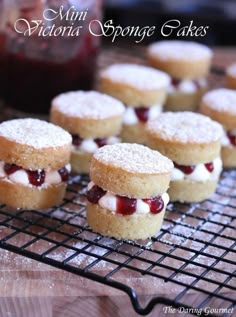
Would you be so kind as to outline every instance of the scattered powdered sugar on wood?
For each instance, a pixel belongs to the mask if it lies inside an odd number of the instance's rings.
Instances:
[[[101,161],[105,164],[110,164],[117,167],[132,173],[167,173],[171,171],[173,167],[173,163],[167,158],[158,152],[150,149],[147,147],[139,144],[119,143],[121,144],[107,145],[101,148],[96,151],[94,156],[97,160]]]
[[[153,56],[155,57],[155,56],[162,60],[197,60],[207,58],[211,58],[212,54],[212,51],[206,46],[195,42],[183,41],[167,40],[169,41],[162,41],[151,44],[148,49],[148,53]]]
[[[207,143],[216,141],[221,139],[223,133],[223,129],[221,125],[207,117],[203,115],[185,111],[187,112],[167,112],[159,115],[157,119],[150,121],[147,125],[147,131],[156,136],[162,138],[166,140],[174,141],[182,143]]]
[[[65,93],[61,94],[54,98],[52,102],[52,109],[56,109],[62,113],[67,116],[71,116],[80,118],[103,119],[116,116],[120,116],[124,114],[125,109],[124,105],[116,99],[110,96],[94,91],[85,92],[83,91],[72,91]]]
[[[236,113],[236,91],[229,89],[223,88],[219,88],[221,89],[216,89],[209,92],[204,95],[202,102],[209,108],[217,111],[228,112],[232,113],[234,116]]]
[[[226,72],[229,76],[230,75],[234,77],[235,76],[236,78],[236,63],[232,64],[231,65],[227,67]]]
[[[0,251],[1,265],[1,274],[2,272],[2,271],[7,270],[17,271],[16,266],[18,267],[18,271],[19,271],[23,269],[32,270],[39,269],[43,268],[45,264],[38,262],[26,257],[16,254],[13,253],[6,250],[1,249]]]
[[[17,143],[27,145],[37,149],[42,149],[42,148],[62,146],[70,144],[72,141],[71,135],[63,129],[45,121],[37,119],[25,118],[27,119],[17,119],[6,121],[0,124],[0,136]]]
[[[170,77],[165,73],[147,66],[138,65],[134,64],[115,64],[106,68],[101,74],[101,78],[108,78],[115,82],[132,86],[137,89],[146,90],[150,90],[164,88],[170,85]]]

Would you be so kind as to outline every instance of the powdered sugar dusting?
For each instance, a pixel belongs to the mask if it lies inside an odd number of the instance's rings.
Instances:
[[[17,119],[6,121],[0,124],[0,136],[4,137],[17,143],[27,145],[37,149],[42,149],[42,148],[62,146],[72,143],[72,139],[70,134],[61,128],[56,126],[53,124],[37,119],[25,118],[27,119]]]
[[[202,100],[205,105],[210,108],[219,111],[225,112],[229,112],[234,115],[236,115],[236,91],[229,89],[223,88],[219,88],[221,89],[216,89],[209,92],[205,94]]]
[[[150,149],[147,147],[139,144],[119,143],[121,144],[107,145],[99,149],[95,152],[94,156],[97,160],[101,161],[106,164],[111,164],[124,170],[134,173],[166,173],[171,172],[173,167],[173,163],[167,158],[158,152]]]
[[[101,74],[101,78],[110,78],[113,82],[124,83],[131,86],[134,86],[135,88],[147,90],[158,89],[168,87],[170,83],[170,77],[165,73],[161,71],[145,66],[133,64],[115,64],[106,68]]]
[[[231,65],[227,67],[226,72],[227,74],[232,76],[235,77],[236,77],[236,63],[232,64]]]
[[[95,91],[83,92],[85,91],[73,91],[71,92],[63,93],[53,99],[52,103],[52,107],[63,113],[68,116],[82,118],[103,119],[115,116],[122,116],[125,110],[124,106],[121,102],[116,99],[105,94],[100,93]]]
[[[169,40],[167,41],[162,41],[156,42],[150,45],[148,49],[148,53],[151,55],[156,56],[160,59],[165,60],[187,60],[185,59],[198,60],[204,58],[211,58],[212,54],[212,51],[206,46],[195,42],[185,41],[181,41]]]
[[[207,143],[216,141],[221,139],[223,132],[222,126],[216,122],[212,121],[210,118],[200,114],[189,112],[167,112],[162,114],[155,120],[149,122],[147,126],[147,130],[153,134],[157,134],[159,136],[164,139],[173,141],[173,140],[177,141],[181,143]]]

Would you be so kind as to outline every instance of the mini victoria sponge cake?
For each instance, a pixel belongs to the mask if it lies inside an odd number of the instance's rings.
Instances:
[[[51,122],[55,123],[71,133],[73,141],[71,159],[72,171],[80,173],[89,173],[90,162],[93,154],[98,148],[108,144],[113,144],[118,142],[121,140],[116,137],[121,130],[122,120],[125,109],[124,105],[119,101],[107,95],[98,92],[92,91],[87,92],[83,91],[75,91],[61,94],[53,99],[51,107],[50,118]]]
[[[155,119],[162,111],[162,105],[166,99],[167,89],[170,83],[170,79],[168,75],[150,67],[133,64],[116,64],[109,66],[101,72],[99,83],[100,90],[122,101],[127,107],[124,115],[123,124],[123,128],[121,133],[121,137],[124,142],[128,142],[145,143],[144,126],[147,121],[151,119]]]
[[[160,41],[149,45],[147,52],[149,61],[152,66],[162,70],[169,74],[171,77],[179,79],[189,79],[204,78],[208,74],[211,63],[212,55],[212,51],[206,46],[195,42],[183,41],[170,40],[168,41]]]
[[[172,77],[172,80],[168,90],[168,97],[165,106],[167,110],[177,111],[184,110],[195,110],[199,103],[202,96],[205,92],[207,88],[207,81],[205,77],[208,75],[212,57],[212,51],[207,47],[199,43],[193,42],[171,40],[167,41],[160,41],[149,45],[147,52],[148,60],[150,65],[166,72]]]
[[[222,169],[222,164],[220,156],[221,140],[223,134],[223,130],[220,124],[203,115],[190,112],[167,112],[162,114],[154,121],[150,121],[147,126],[148,141],[148,145],[152,148],[157,150],[171,159],[175,165],[171,177],[170,188],[168,192],[170,196],[170,201],[196,202],[204,200],[214,192]]]
[[[200,108],[201,112],[222,124],[224,128],[224,135],[222,139],[222,158],[224,167],[236,167],[236,91],[234,90],[224,88],[220,88],[211,91],[205,94],[202,100]]]
[[[126,239],[145,239],[154,235],[161,227],[166,207],[169,200],[169,196],[166,192],[169,186],[171,172],[173,168],[173,164],[170,160],[159,153],[139,144],[119,143],[121,144],[109,145],[105,146],[96,151],[92,159],[90,173],[91,181],[88,186],[87,199],[87,221],[93,230],[107,236]]]
[[[60,203],[63,199],[70,170],[70,156],[72,139],[69,133],[58,127],[50,123],[36,119],[18,119],[6,121],[0,124],[0,202],[8,205],[14,208],[37,209],[42,209],[51,207]]]
[[[226,84],[228,88],[232,89],[236,89],[236,63],[234,63],[227,67],[226,71],[226,75],[225,80],[226,78]]]

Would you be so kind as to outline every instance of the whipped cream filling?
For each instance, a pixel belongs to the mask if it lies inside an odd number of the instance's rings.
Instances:
[[[76,152],[77,151],[81,151],[89,153],[93,153],[100,147],[96,142],[94,139],[83,139],[80,144],[81,145],[72,145],[72,150]],[[121,140],[118,137],[112,136],[108,138],[106,138],[106,145],[110,145],[118,143],[120,143]]]
[[[174,85],[173,81],[169,86],[168,89],[168,93],[182,92],[183,93],[193,93],[197,91],[201,88],[203,88],[207,87],[207,80],[204,78],[199,78],[201,79],[191,80],[183,80],[177,81]]]
[[[218,180],[219,177],[222,170],[222,161],[220,157],[217,158],[212,161],[213,165],[213,169],[211,172],[206,168],[205,164],[201,164],[195,165],[195,167],[192,173],[188,174],[186,174],[175,166],[172,172],[171,179],[171,181],[188,180],[200,182],[201,181],[202,182],[210,180]]]
[[[234,143],[233,145],[228,134],[229,132],[231,136],[235,136],[236,139],[236,129],[233,130],[226,131],[224,130],[223,136],[221,140],[222,147],[223,146],[227,147],[231,147],[235,146]]]
[[[7,174],[4,169],[5,162],[1,161],[0,162],[0,178],[3,178],[14,183],[15,183],[27,186],[34,187],[30,182],[30,180],[29,175],[25,169],[21,168],[13,172],[14,173]],[[42,185],[36,188],[45,188],[51,185],[56,184],[63,182],[62,177],[59,171],[49,170],[44,170],[45,174],[45,177]],[[71,166],[72,165],[68,164],[64,167],[69,175],[70,171],[71,173]],[[38,170],[39,173],[43,170]],[[38,171],[33,171],[36,172]]]
[[[140,108],[128,107],[127,107],[124,114],[123,119],[123,124],[126,125],[134,125],[141,121],[138,116],[135,110]],[[162,111],[162,105],[158,104],[154,104],[156,105],[152,105],[149,109],[149,107],[144,110],[147,111],[147,121],[149,120],[153,120],[159,116]]]
[[[117,195],[113,193],[109,192],[106,192],[98,201],[98,205],[102,208],[103,208],[113,213],[117,213]],[[150,213],[150,208],[149,204],[145,202],[141,199],[136,199],[136,207],[135,214],[146,214]],[[164,204],[163,208],[161,212],[166,209],[166,207],[169,201],[169,196],[166,192],[160,196],[163,200]],[[92,180],[88,185],[88,191],[92,189],[92,187],[96,185]]]

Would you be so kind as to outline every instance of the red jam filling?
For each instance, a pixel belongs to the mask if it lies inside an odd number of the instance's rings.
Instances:
[[[227,131],[227,136],[230,141],[231,145],[236,146],[236,135],[234,135],[231,131]]]
[[[94,140],[97,145],[99,148],[102,147],[107,144],[107,139],[105,138],[97,138]]]
[[[94,185],[87,193],[87,197],[88,201],[94,204],[97,204],[100,198],[104,196],[106,193],[107,192],[103,190],[103,189],[96,185]]]
[[[214,168],[214,166],[213,162],[208,162],[210,163],[206,163],[204,164],[206,168],[210,173],[213,172]]]
[[[171,85],[175,87],[176,88],[177,88],[181,81],[181,80],[174,78],[172,78],[171,81]]]
[[[72,135],[72,144],[75,146],[79,147],[83,141],[83,139],[78,135]],[[107,144],[107,138],[97,138],[95,139],[94,140],[94,141],[97,145],[99,148]]]
[[[72,135],[72,143],[74,146],[78,146],[78,148],[81,144],[83,140],[83,139],[78,136],[79,135]]]
[[[116,194],[117,202],[117,213],[124,215],[129,215],[133,214],[136,210],[137,200],[135,199],[130,198],[117,195]]]
[[[146,123],[148,120],[149,108],[141,107],[140,108],[136,108],[134,109],[137,117],[139,120],[140,121]]]
[[[69,174],[68,170],[64,167],[62,167],[62,168],[58,170],[58,172],[61,177],[61,181],[63,182],[67,182],[69,179]]]
[[[44,183],[45,179],[45,172],[44,170],[36,171],[31,171],[27,170],[27,172],[30,184],[34,186],[40,186]]]
[[[4,170],[7,175],[13,174],[15,172],[21,169],[20,167],[14,164],[10,164],[6,163],[4,165]]]
[[[195,165],[180,165],[174,162],[174,165],[177,169],[181,170],[184,174],[188,175],[194,172],[194,171],[196,167]],[[204,164],[206,168],[210,173],[213,172],[214,168],[214,166],[213,162],[209,162]]]
[[[150,212],[154,214],[158,214],[159,213],[163,210],[164,206],[164,202],[161,196],[157,196],[152,198],[147,199],[143,199],[144,202],[148,204],[150,208]]]
[[[174,165],[177,169],[181,170],[184,174],[188,175],[192,173],[193,173],[193,170],[194,172],[196,166],[192,165],[180,165],[176,163],[174,163]]]
[[[137,204],[137,199],[116,195],[117,205],[116,203],[117,210],[115,211],[119,214],[126,215],[130,215],[134,213],[135,213]],[[164,202],[161,196],[157,196],[152,198],[142,199],[143,201],[144,202],[148,204],[150,208],[150,212],[153,214],[157,214],[161,212],[164,208]],[[87,197],[88,201],[94,204],[98,203],[100,198],[104,196],[107,193],[103,189],[96,185],[94,185],[87,193]]]
[[[44,170],[39,170],[33,171],[24,169],[14,164],[10,164],[6,163],[4,165],[4,170],[7,175],[13,174],[15,172],[19,170],[24,170],[28,175],[29,183],[33,186],[39,187],[39,186],[43,185],[43,184],[45,181],[46,174]],[[69,174],[68,170],[64,167],[59,170],[58,171],[58,172],[61,177],[61,181],[63,182],[67,182],[69,178]]]

